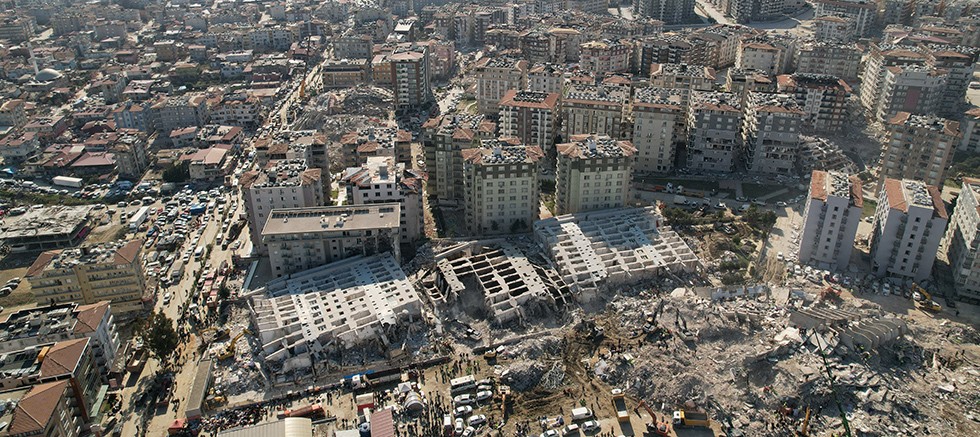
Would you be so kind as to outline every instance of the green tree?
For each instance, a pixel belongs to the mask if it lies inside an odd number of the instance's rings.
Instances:
[[[189,170],[189,161],[182,161],[180,162],[171,164],[168,168],[164,170],[162,177],[165,182],[180,183],[187,181],[190,177]]]
[[[145,321],[139,335],[140,335],[151,353],[161,361],[167,360],[177,347],[179,340],[172,320],[161,311],[151,314]]]
[[[775,225],[777,218],[776,214],[772,211],[760,211],[754,204],[743,214],[743,218],[747,224],[753,228],[764,233],[768,233],[771,228]]]

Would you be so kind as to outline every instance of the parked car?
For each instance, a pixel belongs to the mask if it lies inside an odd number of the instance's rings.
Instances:
[[[463,394],[457,396],[453,398],[454,405],[466,405],[471,404],[476,401],[472,394]]]
[[[478,401],[482,401],[490,399],[493,397],[493,392],[488,390],[483,390],[485,391],[478,391],[476,394],[476,400]]]
[[[468,418],[467,421],[468,425],[472,427],[476,427],[487,422],[487,416],[481,414],[479,415],[475,415]]]

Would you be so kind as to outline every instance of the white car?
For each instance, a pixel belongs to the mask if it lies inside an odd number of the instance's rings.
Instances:
[[[172,297],[172,295],[170,292],[166,292],[168,293],[165,293],[163,299],[163,303],[164,305],[169,304],[170,301]]]
[[[480,391],[476,393],[476,400],[478,401],[482,401],[490,399],[493,397],[493,392],[488,390],[483,390],[485,391]]]
[[[461,434],[464,430],[465,424],[463,419],[461,418],[456,418],[454,424],[454,430],[457,435]]]
[[[559,437],[559,435],[558,431],[551,429],[550,429],[546,431],[542,433],[541,433],[539,437]]]
[[[600,430],[601,426],[599,422],[595,420],[588,420],[590,421],[583,422],[580,426],[583,431],[590,432]]]
[[[473,409],[471,406],[465,405],[464,406],[460,406],[455,409],[453,414],[457,417],[463,417],[467,416],[472,413]]]
[[[471,437],[475,436],[476,432],[475,428],[471,427],[473,426],[470,426],[466,427],[462,434],[462,437]]]
[[[487,419],[486,415],[477,415],[469,417],[467,421],[468,425],[472,427],[475,427],[480,425],[486,423]]]
[[[473,395],[467,394],[457,395],[453,400],[455,406],[472,404],[475,400]]]

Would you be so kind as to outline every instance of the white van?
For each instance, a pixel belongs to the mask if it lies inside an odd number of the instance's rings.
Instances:
[[[200,246],[197,246],[194,252],[194,258],[199,260],[202,256],[204,247],[199,245]]]
[[[576,408],[572,410],[572,420],[575,421],[586,420],[592,418],[593,414],[589,408],[585,407],[579,407],[581,408]]]

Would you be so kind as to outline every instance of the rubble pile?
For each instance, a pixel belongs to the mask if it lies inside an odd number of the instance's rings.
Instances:
[[[541,379],[545,372],[544,366],[539,362],[531,360],[519,360],[511,363],[505,368],[501,374],[502,381],[508,385],[514,390],[521,392],[530,390],[536,387]]]
[[[252,346],[249,328],[249,316],[246,308],[238,306],[230,306],[230,315],[224,327],[229,335],[225,340],[212,342],[206,349],[205,356],[210,357],[216,360],[213,388],[215,393],[226,397],[237,396],[247,393],[260,392],[266,388],[266,377],[262,372],[257,356]],[[233,357],[221,361],[219,358],[239,334],[243,334],[235,343]]]

